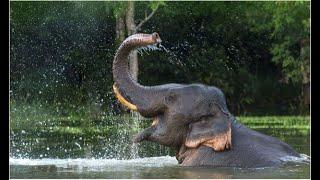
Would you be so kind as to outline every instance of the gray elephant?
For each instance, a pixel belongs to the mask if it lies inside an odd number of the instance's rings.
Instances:
[[[223,92],[218,88],[201,84],[192,84],[188,85],[180,84],[169,84],[154,86],[144,86],[134,81],[129,72],[127,60],[130,52],[137,48],[160,43],[161,39],[157,33],[151,34],[136,34],[129,37],[122,43],[116,53],[113,64],[113,76],[115,83],[113,87],[116,96],[121,103],[132,110],[138,111],[142,116],[153,119],[152,125],[137,135],[134,139],[135,142],[140,142],[145,140],[156,142],[160,144],[174,148],[176,151],[176,157],[179,163],[184,166],[201,166],[224,167],[264,167],[277,166],[283,164],[285,157],[289,156],[300,157],[289,145],[275,138],[260,133],[250,129],[239,123],[233,115],[228,110]]]

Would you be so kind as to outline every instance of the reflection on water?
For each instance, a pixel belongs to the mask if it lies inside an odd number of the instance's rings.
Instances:
[[[160,157],[153,157],[127,160],[105,159],[26,159],[18,159],[10,158],[11,172],[11,178],[249,178],[309,178],[309,165],[306,163],[299,163],[301,162],[292,163],[280,168],[264,168],[252,169],[230,168],[210,168],[206,167],[200,168],[178,166],[175,157],[165,156]]]

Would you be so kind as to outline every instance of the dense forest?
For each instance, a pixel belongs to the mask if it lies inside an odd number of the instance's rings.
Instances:
[[[305,1],[285,2],[181,2],[158,1],[132,2],[16,2],[10,2],[10,104],[30,104],[39,103],[43,106],[76,110],[80,107],[95,106],[98,110],[117,114],[128,112],[116,100],[112,91],[112,63],[115,52],[122,40],[131,34],[140,32],[147,33],[158,32],[167,51],[160,51],[138,53],[132,62],[139,61],[139,66],[129,65],[135,67],[136,77],[141,84],[152,85],[167,83],[200,83],[217,86],[225,93],[230,112],[236,115],[284,115],[309,114],[310,80],[310,2]]]

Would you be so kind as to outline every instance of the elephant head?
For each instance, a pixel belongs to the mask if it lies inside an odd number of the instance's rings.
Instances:
[[[220,151],[231,148],[231,124],[234,118],[228,111],[224,95],[221,90],[215,87],[198,84],[185,85],[179,84],[169,84],[154,86],[144,86],[133,80],[129,72],[127,61],[130,51],[143,46],[154,45],[162,41],[157,33],[152,34],[136,34],[129,37],[121,44],[115,55],[113,66],[113,75],[115,83],[113,87],[117,98],[124,105],[132,110],[138,111],[142,116],[153,119],[151,126],[139,133],[134,139],[135,142],[140,142],[145,140],[155,142],[178,149],[185,148],[197,148],[201,145],[211,147],[216,151]]]

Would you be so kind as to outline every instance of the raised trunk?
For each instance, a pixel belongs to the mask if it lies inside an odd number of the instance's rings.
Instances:
[[[164,106],[162,100],[167,89],[155,86],[145,86],[141,85],[133,79],[128,67],[128,63],[127,61],[131,51],[141,46],[148,45],[147,41],[149,41],[152,35],[140,34],[135,34],[135,35],[128,37],[120,46],[115,56],[113,64],[113,77],[115,82],[115,86],[119,89],[121,96],[127,101],[135,105],[142,116],[148,117],[153,116],[163,110]]]

